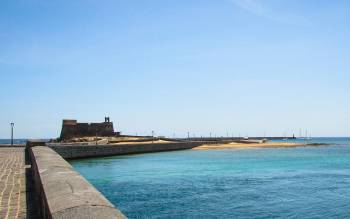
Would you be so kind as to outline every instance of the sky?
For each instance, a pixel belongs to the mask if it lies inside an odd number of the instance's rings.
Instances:
[[[63,119],[76,119],[82,122],[102,122],[105,116],[110,116],[117,130],[125,134],[150,135],[153,129],[157,135],[181,137],[190,132],[190,136],[227,136],[279,136],[308,131],[313,136],[350,136],[350,2],[345,0],[200,0],[178,0],[174,1],[156,0],[64,0],[57,1],[36,0],[2,0],[0,4],[0,138],[10,138],[10,122],[15,122],[15,138],[53,138],[59,136]]]

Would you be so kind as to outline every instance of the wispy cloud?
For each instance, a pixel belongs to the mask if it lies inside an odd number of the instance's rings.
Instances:
[[[232,0],[230,1],[236,4],[236,5],[245,10],[252,13],[257,15],[264,16],[268,15],[266,10],[261,3],[258,2],[254,0]]]
[[[248,12],[257,16],[260,16],[265,18],[276,22],[288,24],[303,25],[310,25],[309,21],[303,17],[299,16],[296,14],[292,14],[286,11],[281,9],[277,10],[272,10],[270,6],[269,8],[268,1],[256,0],[231,0],[229,1],[233,3],[240,8]]]

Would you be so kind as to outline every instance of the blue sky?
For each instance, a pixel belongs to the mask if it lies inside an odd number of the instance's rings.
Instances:
[[[110,116],[118,130],[130,134],[150,134],[152,130],[161,135],[185,136],[188,130],[197,136],[213,134],[219,135],[270,135],[279,136],[285,133],[299,133],[299,129],[307,129],[315,136],[350,136],[350,73],[350,5],[349,1],[303,0],[204,0],[200,1],[188,0],[165,1],[161,0],[104,0],[65,0],[57,1],[35,0],[9,0],[0,2],[0,74],[1,78],[0,95],[0,138],[7,138],[10,134],[10,122],[16,122],[15,136],[27,138],[58,137],[62,118],[74,118],[86,122],[101,122],[106,114]]]

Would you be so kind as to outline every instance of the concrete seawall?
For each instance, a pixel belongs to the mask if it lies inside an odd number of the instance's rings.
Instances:
[[[38,196],[42,218],[49,219],[60,219],[101,218],[105,219],[114,218],[127,218],[118,210],[99,192],[83,177],[79,173],[74,170],[72,166],[53,150],[48,147],[37,146],[29,149],[30,156],[32,164],[32,172],[35,184],[36,192]],[[74,153],[80,153],[81,151],[76,149],[70,156],[78,156]],[[66,151],[67,155],[71,154]]]
[[[190,149],[205,144],[205,142],[174,142],[170,143],[152,144],[148,143],[128,144],[109,145],[79,146],[75,145],[53,146],[48,146],[51,148],[64,158],[67,159],[72,159],[93,157],[110,156],[131,154],[144,153],[179,150]],[[213,144],[212,142],[208,142],[209,144]]]

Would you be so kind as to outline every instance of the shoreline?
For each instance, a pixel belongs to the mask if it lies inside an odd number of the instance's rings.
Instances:
[[[196,147],[191,150],[211,150],[230,149],[244,149],[265,148],[284,148],[305,147],[312,147],[327,146],[327,144],[316,144],[300,143],[280,142],[270,142],[266,143],[248,143],[250,144],[244,143],[237,143],[221,144],[209,145],[207,144]]]

